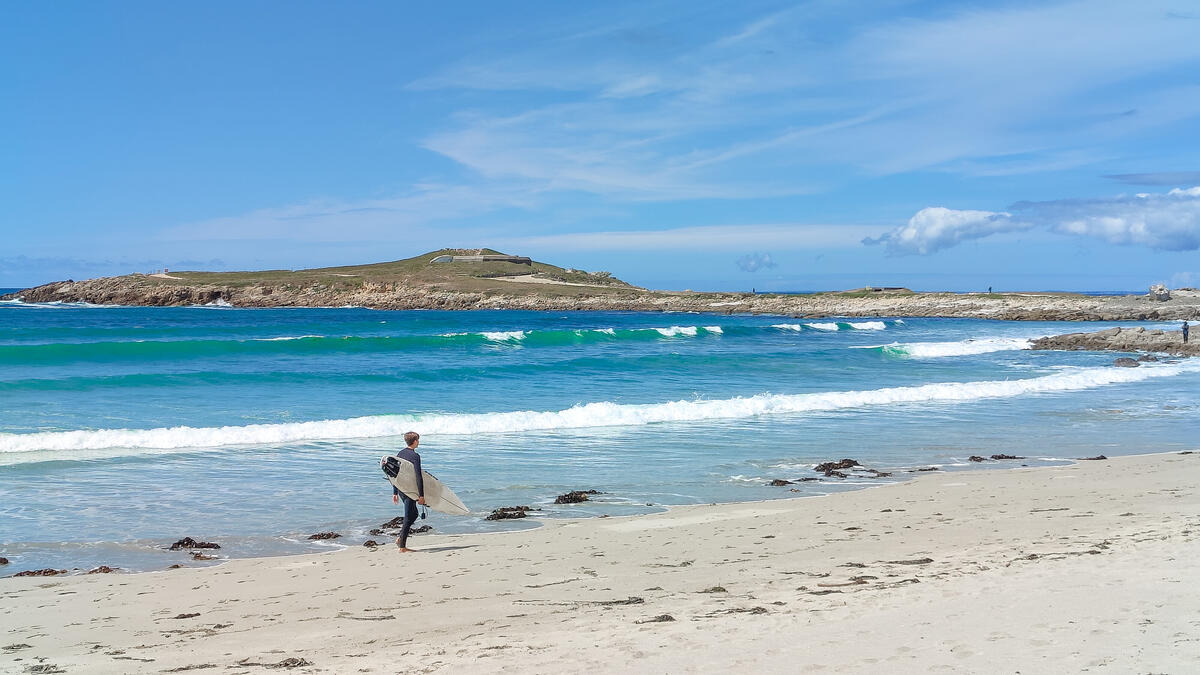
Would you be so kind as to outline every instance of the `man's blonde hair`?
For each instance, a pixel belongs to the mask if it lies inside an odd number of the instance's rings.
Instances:
[[[407,445],[411,446],[415,441],[419,440],[420,437],[418,433],[413,431],[410,431],[405,433],[403,437]]]

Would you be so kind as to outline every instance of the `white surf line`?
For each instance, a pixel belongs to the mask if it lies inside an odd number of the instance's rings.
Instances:
[[[982,354],[1001,351],[1013,351],[1030,349],[1034,338],[981,338],[958,341],[901,343],[897,342],[883,345],[851,346],[852,349],[879,349],[884,353],[896,356],[916,358],[935,358]]]
[[[64,460],[85,458],[83,451],[113,449],[167,452],[240,445],[271,445],[291,442],[390,437],[415,429],[424,434],[467,435],[614,426],[630,426],[669,422],[713,420],[912,403],[970,401],[1032,394],[1075,391],[1200,371],[1200,360],[1130,369],[1110,367],[1086,368],[1020,380],[939,383],[868,390],[781,395],[771,394],[706,401],[683,400],[649,404],[592,403],[556,411],[523,411],[459,414],[389,415],[293,423],[198,428],[192,427],[64,431],[21,434],[0,434],[0,464],[47,460],[44,453],[60,451]]]

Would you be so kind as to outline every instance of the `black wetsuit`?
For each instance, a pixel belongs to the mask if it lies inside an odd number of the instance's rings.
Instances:
[[[402,548],[406,547],[407,540],[412,526],[418,516],[417,503],[393,486],[393,494],[399,496],[404,506],[404,517],[399,537],[399,544]],[[416,475],[418,497],[424,497],[423,479],[420,455],[411,448],[406,447],[398,452],[396,456],[409,462],[413,465]]]

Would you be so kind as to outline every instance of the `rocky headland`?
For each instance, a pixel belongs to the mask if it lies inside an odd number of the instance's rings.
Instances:
[[[1107,330],[1085,333],[1073,333],[1043,338],[1033,341],[1032,350],[1073,350],[1159,353],[1177,356],[1200,356],[1200,342],[1194,339],[1185,344],[1181,331],[1148,330],[1143,327],[1115,327]]]
[[[360,307],[378,309],[486,309],[744,313],[777,314],[804,318],[898,316],[1063,321],[1166,320],[1200,319],[1200,292],[1189,289],[1123,296],[1090,296],[1067,293],[920,293],[894,288],[806,294],[702,293],[687,291],[656,291],[633,286],[602,272],[591,273],[535,262],[434,260],[464,254],[492,254],[487,250],[444,250],[399,261],[351,267],[251,272],[174,272],[52,282],[3,297],[31,302],[81,302],[116,305],[167,306],[226,304],[237,307]]]

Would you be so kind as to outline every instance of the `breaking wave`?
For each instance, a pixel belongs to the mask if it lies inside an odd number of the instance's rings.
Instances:
[[[807,322],[802,324],[796,323],[775,324],[771,327],[778,329],[799,332],[806,330],[830,331],[847,330],[886,330],[887,324],[883,321],[864,321],[860,322]],[[897,320],[892,323],[903,324],[901,320]]]
[[[0,464],[86,458],[89,451],[110,451],[103,456],[151,454],[240,445],[268,445],[307,441],[324,441],[397,436],[413,428],[424,434],[469,435],[728,419],[887,405],[970,401],[1079,390],[1200,372],[1200,363],[1188,362],[1130,369],[1107,367],[1077,369],[1029,379],[940,383],[870,390],[789,394],[768,394],[717,400],[684,400],[647,404],[590,403],[556,411],[520,411],[459,414],[387,415],[307,422],[200,428],[191,427],[65,431],[0,435]]]

